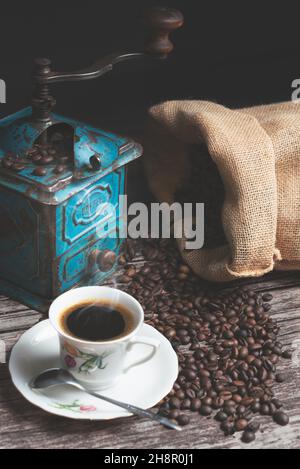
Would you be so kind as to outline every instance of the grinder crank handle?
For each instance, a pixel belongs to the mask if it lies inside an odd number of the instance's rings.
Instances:
[[[114,65],[121,62],[152,57],[158,59],[165,59],[173,49],[173,45],[169,38],[169,34],[183,25],[184,20],[183,16],[178,10],[161,7],[153,7],[147,11],[145,20],[150,29],[145,46],[144,52],[128,53],[118,53],[110,54],[98,60],[91,66],[82,70],[70,72],[59,72],[51,70],[51,60],[44,58],[35,60],[35,70],[33,75],[34,89],[32,105],[33,109],[33,117],[35,121],[45,123],[51,121],[51,112],[55,105],[55,99],[50,95],[49,85],[52,83],[72,81],[79,81],[95,79],[111,71]]]
[[[174,46],[170,40],[169,35],[174,31],[182,26],[184,22],[184,18],[181,12],[176,9],[156,6],[147,10],[145,17],[145,22],[149,29],[149,31],[144,49],[146,53],[158,58],[165,58],[174,50]]]
[[[112,70],[114,65],[121,62],[138,59],[143,59],[149,57],[164,59],[171,53],[174,47],[169,38],[170,33],[181,27],[184,23],[184,19],[182,13],[175,9],[163,7],[153,7],[147,10],[145,17],[145,23],[149,30],[144,48],[144,52],[124,53],[116,53],[110,54],[98,60],[89,67],[78,71],[68,72],[58,72],[51,70],[51,61],[48,59],[36,59],[35,66],[34,80],[37,85],[42,85],[66,81],[79,81],[93,79],[97,78]]]

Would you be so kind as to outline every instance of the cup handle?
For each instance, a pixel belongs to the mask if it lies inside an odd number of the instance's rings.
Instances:
[[[160,342],[157,340],[144,337],[139,337],[138,339],[134,339],[128,343],[126,350],[128,352],[130,352],[135,345],[142,344],[150,346],[152,349],[150,353],[149,353],[143,358],[131,364],[124,368],[123,373],[127,373],[130,369],[136,366],[138,366],[145,363],[151,359],[153,358],[153,357],[157,352],[160,346]]]

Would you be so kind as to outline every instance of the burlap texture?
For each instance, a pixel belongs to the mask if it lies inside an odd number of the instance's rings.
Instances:
[[[159,201],[174,202],[174,194],[188,179],[192,169],[189,164],[188,154],[189,144],[205,143],[211,157],[216,164],[225,188],[225,198],[222,211],[222,221],[227,241],[226,245],[211,249],[185,250],[185,240],[179,240],[179,247],[183,256],[194,272],[206,279],[216,281],[226,281],[238,278],[260,276],[274,269],[298,269],[300,265],[300,106],[293,102],[261,106],[236,110],[231,110],[215,103],[203,101],[171,101],[152,107],[150,111],[151,116],[145,154],[145,166],[150,186]]]

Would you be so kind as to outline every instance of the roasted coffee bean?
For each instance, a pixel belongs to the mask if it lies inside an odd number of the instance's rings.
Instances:
[[[47,165],[51,164],[54,160],[54,158],[50,155],[46,155],[48,156],[42,156],[41,160],[38,163],[42,165]]]
[[[206,416],[210,416],[212,413],[212,408],[210,406],[206,405],[201,405],[201,407],[199,411],[201,415]]]
[[[248,421],[245,419],[240,419],[235,422],[235,430],[238,432],[245,430],[245,429],[248,425]]]
[[[283,407],[283,404],[277,399],[272,399],[272,400],[271,402],[275,405],[277,409],[279,409]]]
[[[191,405],[191,400],[187,398],[186,398],[182,401],[180,409],[181,408],[182,410],[186,410],[190,409]]]
[[[269,414],[272,416],[276,413],[277,409],[275,405],[271,402],[269,404]]]
[[[33,162],[37,164],[38,163],[39,163],[42,158],[42,155],[39,153],[35,153],[37,154],[34,154],[31,158]]]
[[[178,400],[182,400],[186,397],[185,396],[184,390],[183,392],[180,388],[179,390],[177,390],[175,394],[176,398],[180,399]]]
[[[34,175],[38,177],[46,176],[47,172],[46,168],[41,167],[37,167],[33,172],[33,176]]]
[[[223,422],[222,422],[220,426],[221,429],[227,437],[228,436],[233,435],[235,432],[234,425],[231,423],[227,421]]]
[[[177,409],[172,409],[174,410],[169,411],[168,416],[170,419],[175,419],[175,420],[179,417],[180,413],[181,412]]]
[[[176,397],[172,397],[169,402],[171,408],[175,409],[179,409],[181,405],[181,401]]]
[[[231,400],[232,396],[232,393],[228,391],[221,391],[219,395],[225,402],[226,404],[226,401]]]
[[[201,400],[199,398],[195,398],[191,400],[191,405],[190,407],[192,411],[198,411],[201,407]]]
[[[273,298],[272,294],[268,293],[266,293],[262,295],[262,297],[263,301],[264,301],[268,302],[272,300]]]
[[[289,418],[287,414],[281,411],[277,411],[273,416],[274,421],[279,425],[284,426],[288,424],[289,422]]]
[[[66,167],[65,166],[60,164],[61,165],[57,165],[54,169],[53,172],[58,175],[59,174],[61,174],[66,171]]]
[[[2,166],[7,169],[11,169],[14,164],[14,163],[12,159],[10,159],[6,158],[2,160]]]
[[[255,433],[247,430],[247,431],[244,432],[242,436],[242,440],[243,442],[248,444],[254,441],[255,441],[256,438]]]
[[[181,414],[177,417],[177,421],[180,426],[184,426],[189,424],[190,420],[190,419],[187,415],[183,414]]]
[[[260,411],[261,415],[270,415],[270,409],[268,404],[262,404],[260,407]]]
[[[212,406],[212,403],[213,401],[211,397],[207,397],[203,399],[202,400],[202,404],[206,406]]]
[[[212,405],[213,409],[218,409],[222,408],[223,404],[224,406],[224,401],[223,399],[219,397],[215,397],[212,402]]]
[[[252,421],[252,422],[249,423],[246,430],[250,432],[257,433],[260,428],[260,423]]]
[[[14,163],[11,167],[12,170],[16,172],[20,172],[24,170],[25,169],[25,165],[24,165],[21,163]]]
[[[217,413],[215,417],[216,420],[220,422],[222,422],[226,421],[228,417],[226,413],[221,411]]]

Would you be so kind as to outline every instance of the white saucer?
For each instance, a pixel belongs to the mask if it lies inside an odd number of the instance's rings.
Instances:
[[[10,375],[15,386],[28,401],[50,413],[70,418],[93,420],[103,420],[129,416],[127,411],[100,400],[69,386],[62,386],[49,389],[42,392],[33,391],[28,384],[34,376],[46,369],[60,366],[59,361],[59,347],[58,338],[49,321],[45,320],[36,325],[25,333],[12,350],[9,365]],[[178,361],[177,356],[168,340],[152,327],[144,324],[140,334],[160,341],[160,348],[154,357],[146,364],[132,368],[128,373],[124,374],[116,386],[102,392],[105,395],[147,409],[154,406],[171,391],[178,374]],[[128,355],[128,363],[137,359],[140,353],[144,353],[144,345],[134,347]]]

